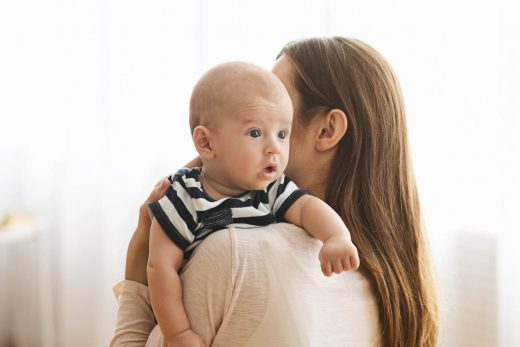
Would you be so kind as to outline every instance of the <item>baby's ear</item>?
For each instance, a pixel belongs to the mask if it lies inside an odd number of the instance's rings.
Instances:
[[[211,131],[207,128],[203,126],[197,126],[193,131],[192,137],[196,149],[202,159],[211,159],[214,157],[214,153],[213,149],[211,145],[211,135],[212,137]]]

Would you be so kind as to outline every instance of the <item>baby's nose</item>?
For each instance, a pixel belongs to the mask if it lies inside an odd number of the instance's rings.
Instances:
[[[270,140],[266,147],[266,153],[269,154],[278,154],[280,151],[280,144],[275,140]]]

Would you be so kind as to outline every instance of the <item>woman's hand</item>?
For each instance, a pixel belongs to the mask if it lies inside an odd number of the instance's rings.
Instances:
[[[193,159],[185,165],[184,166],[184,167],[189,168],[198,167],[202,167],[203,164],[200,158],[200,157],[197,156],[197,157]]]
[[[141,283],[147,286],[147,268],[149,245],[149,240],[151,221],[147,206],[152,202],[161,199],[165,194],[169,186],[169,180],[163,177],[157,184],[144,203],[140,206],[138,224],[136,229],[132,236],[128,247],[125,274],[125,279]]]
[[[151,217],[147,206],[154,201],[160,200],[165,194],[169,186],[169,182],[167,178],[162,178],[155,186],[155,187],[143,204],[140,207],[139,211],[138,226],[136,232],[141,232],[137,236],[138,238],[143,240],[148,243],[151,224]]]
[[[172,341],[167,342],[167,347],[207,347],[203,339],[191,329],[187,329],[189,330],[184,331],[176,336]]]

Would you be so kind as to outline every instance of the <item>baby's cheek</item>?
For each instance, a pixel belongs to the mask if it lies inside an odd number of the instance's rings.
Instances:
[[[288,166],[288,157],[288,156],[284,158],[286,159],[281,160],[279,164],[280,166],[280,171],[286,171],[286,170]]]

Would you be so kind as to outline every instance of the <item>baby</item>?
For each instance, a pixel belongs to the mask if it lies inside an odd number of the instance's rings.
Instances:
[[[302,227],[311,235],[324,243],[319,256],[323,272],[331,276],[331,268],[347,271],[359,267],[358,251],[351,241],[349,232],[342,220],[327,204],[301,190],[283,173],[288,163],[289,142],[293,113],[291,100],[282,82],[272,73],[254,65],[240,62],[231,62],[214,67],[203,76],[193,90],[190,106],[190,125],[194,144],[203,164],[201,168],[183,169],[168,178],[171,184],[163,198],[150,204],[149,209],[153,216],[150,239],[150,252],[148,270],[151,303],[164,338],[172,346],[182,341],[203,345],[201,338],[192,331],[183,305],[181,285],[178,271],[199,243],[212,233],[231,225],[247,228],[283,221]]]

